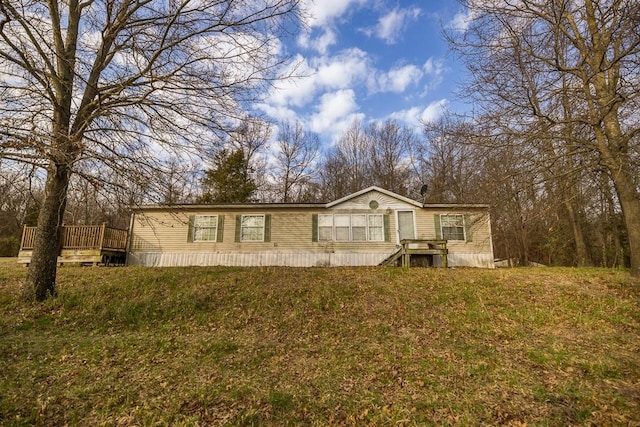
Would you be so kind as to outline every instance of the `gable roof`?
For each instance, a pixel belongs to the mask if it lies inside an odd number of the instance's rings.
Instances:
[[[327,208],[340,204],[358,197],[364,194],[375,191],[379,192],[388,196],[412,205],[422,208],[423,204],[421,203],[406,197],[376,186],[372,186],[346,196],[337,200],[326,204]]]
[[[489,204],[465,203],[461,204],[457,203],[439,203],[435,204],[427,203],[422,203],[377,186],[371,186],[331,202],[325,203],[237,203],[211,204],[179,204],[175,205],[165,204],[140,206],[133,208],[134,211],[176,209],[180,210],[211,209],[216,208],[227,209],[232,208],[237,209],[276,208],[289,208],[293,207],[306,208],[330,208],[357,198],[365,194],[372,192],[378,192],[392,198],[414,206],[420,208],[439,208],[443,209],[468,208],[480,208],[485,209],[489,208]]]

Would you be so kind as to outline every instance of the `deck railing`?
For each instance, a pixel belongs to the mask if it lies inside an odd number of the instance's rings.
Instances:
[[[438,255],[442,257],[442,267],[447,268],[448,266],[448,257],[447,240],[439,239],[432,239],[428,240],[418,239],[403,239],[401,242],[401,263],[403,267],[410,267],[411,260],[410,262],[411,255]]]
[[[105,249],[121,251],[126,250],[128,233],[127,230],[118,229],[106,226],[106,224],[97,225],[63,226],[61,236],[61,249],[73,249],[77,250],[90,249]],[[24,226],[20,250],[32,250],[35,242],[36,227],[32,227]]]

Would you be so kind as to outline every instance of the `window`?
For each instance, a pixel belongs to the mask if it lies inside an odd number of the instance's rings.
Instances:
[[[350,241],[350,215],[334,215],[335,241]]]
[[[367,219],[366,215],[351,215],[351,221],[352,241],[367,241]]]
[[[333,240],[333,215],[318,215],[318,239],[321,241],[329,241]]]
[[[242,215],[241,221],[240,234],[240,242],[264,242],[265,216],[263,215]]]
[[[218,220],[218,215],[197,215],[194,217],[193,228],[193,241],[205,241],[216,242],[217,238]]]
[[[378,241],[385,241],[384,222],[384,216],[381,214],[337,214],[335,215],[318,215],[317,230],[318,241],[351,241],[355,242]]]
[[[368,215],[368,233],[369,231],[368,240],[371,241],[384,241],[384,226],[383,215]]]
[[[445,240],[456,240],[463,241],[465,240],[464,217],[462,214],[448,214],[446,215],[441,215],[440,218],[442,234],[442,238]]]

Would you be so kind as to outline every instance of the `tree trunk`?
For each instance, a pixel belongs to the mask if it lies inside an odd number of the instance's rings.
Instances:
[[[612,174],[614,179],[614,183],[621,207],[626,228],[629,246],[631,270],[631,275],[640,278],[640,201],[638,198],[638,194],[632,181],[622,172],[617,174]]]
[[[567,213],[568,219],[571,225],[575,244],[576,246],[576,253],[575,262],[577,266],[582,267],[592,265],[586,246],[584,235],[577,216],[572,200],[565,200],[564,202],[565,209]]]
[[[63,164],[56,164],[52,162],[48,168],[45,192],[38,218],[34,247],[23,291],[24,300],[28,302],[41,301],[56,294],[55,286],[57,265],[57,259],[60,249],[60,242],[63,217],[66,206],[67,189],[71,174],[70,166]]]

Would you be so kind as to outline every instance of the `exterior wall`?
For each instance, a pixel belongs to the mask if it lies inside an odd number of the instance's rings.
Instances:
[[[469,266],[493,268],[493,256],[488,213],[485,209],[423,208],[378,192],[372,191],[329,207],[287,207],[253,206],[243,209],[232,207],[191,207],[147,209],[137,212],[132,219],[131,239],[128,255],[128,264],[154,266],[222,265],[252,266],[275,265],[300,266],[335,266],[376,265],[398,249],[397,210],[410,210],[414,212],[417,239],[437,239],[434,215],[461,212],[470,223],[471,242],[449,242],[449,266]],[[370,213],[388,215],[389,241],[381,242],[313,242],[313,214]],[[257,243],[235,242],[236,215],[243,214],[271,214],[270,241]],[[222,242],[189,242],[189,217],[193,215],[224,215]],[[441,261],[436,259],[436,265]]]
[[[447,241],[447,247],[449,251],[448,260],[449,266],[463,266],[489,268],[494,268],[494,260],[490,224],[490,218],[487,210],[481,209],[473,209],[440,208],[436,209],[416,209],[417,239],[437,239],[441,238],[436,231],[435,215],[448,214],[463,214],[467,233],[467,241]],[[440,265],[437,259],[435,265]]]
[[[306,209],[280,209],[267,211],[227,210],[215,210],[143,211],[136,214],[133,219],[128,263],[136,265],[170,266],[189,265],[242,265],[336,266],[349,265],[376,265],[396,250],[396,242],[391,234],[390,242],[313,242],[313,214],[327,214],[327,209],[310,210]],[[271,214],[271,237],[269,242],[235,242],[235,216],[248,213],[255,214]],[[224,228],[222,242],[188,242],[189,215],[224,215]],[[336,213],[385,213],[370,209],[366,211],[350,209],[332,211]],[[390,228],[396,227],[390,215]]]

